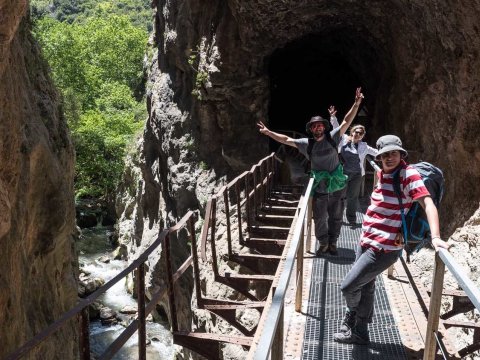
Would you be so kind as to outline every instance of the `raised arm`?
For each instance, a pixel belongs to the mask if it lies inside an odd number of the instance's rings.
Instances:
[[[364,97],[364,96],[361,91],[360,87],[356,89],[355,102],[345,116],[344,119],[340,125],[340,128],[339,133],[341,137],[346,131],[351,124],[357,113],[360,105]]]
[[[417,200],[425,211],[430,229],[432,241],[432,244],[437,251],[440,248],[444,248],[448,250],[449,244],[442,240],[440,236],[439,221],[438,212],[436,207],[431,197],[427,196]]]
[[[372,147],[367,144],[367,153],[368,155],[372,155],[374,157],[378,154],[378,150]]]
[[[337,120],[336,113],[337,111],[333,105],[331,105],[328,110],[330,115],[330,122],[332,126],[332,129],[339,127],[338,118]]]
[[[264,123],[260,121],[256,124],[259,128],[260,133],[261,133],[268,136],[274,140],[278,142],[286,145],[291,146],[296,148],[297,146],[293,138],[290,138],[289,136],[277,133],[270,130],[263,124]]]

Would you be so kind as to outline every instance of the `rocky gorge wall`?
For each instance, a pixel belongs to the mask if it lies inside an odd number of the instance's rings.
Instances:
[[[30,34],[30,26],[26,14],[28,4],[26,0],[0,0],[0,242],[2,259],[0,266],[0,359],[4,357],[52,323],[64,312],[73,307],[77,302],[76,258],[72,233],[75,229],[73,182],[74,168],[74,152],[60,106],[60,100],[48,75],[48,70],[37,46]],[[26,357],[33,359],[75,359],[78,353],[77,326],[73,321]]]
[[[480,129],[480,100],[477,95],[480,72],[478,16],[480,5],[477,1],[451,2],[440,0],[426,2],[418,0],[373,1],[269,0],[201,0],[156,0],[152,2],[155,12],[155,31],[148,63],[147,100],[149,119],[139,147],[140,156],[135,160],[119,206],[121,240],[133,258],[158,235],[159,230],[174,223],[189,210],[198,210],[202,216],[207,198],[220,185],[270,152],[268,140],[259,134],[255,124],[263,118],[273,130],[304,126],[304,120],[281,115],[283,110],[303,111],[291,98],[304,87],[325,94],[335,86],[336,77],[325,83],[309,84],[309,73],[329,73],[320,59],[330,58],[332,63],[342,60],[366,94],[365,104],[369,110],[369,140],[373,145],[378,136],[393,132],[401,137],[413,160],[421,159],[433,162],[444,170],[446,178],[446,195],[440,210],[443,233],[449,236],[479,208],[480,172],[480,148],[477,134]],[[305,67],[302,80],[295,84],[282,82],[289,72],[294,74],[301,67]],[[273,94],[282,86],[285,94],[283,108],[273,101]],[[152,284],[162,278],[161,272],[150,272]],[[479,274],[472,261],[464,263],[473,274]],[[273,69],[272,60],[279,62],[280,73]],[[185,313],[184,321],[187,325],[193,318]],[[478,247],[477,238],[473,236],[473,243],[467,246]],[[451,241],[465,242],[461,235]],[[178,246],[185,252],[186,240]],[[341,89],[344,93],[350,91],[353,100],[353,89]]]
[[[447,188],[441,215],[449,219],[442,224],[449,234],[470,217],[479,206],[480,160],[479,140],[474,135],[479,127],[480,100],[476,96],[480,76],[478,27],[475,18],[480,12],[479,2],[464,2],[453,5],[446,1],[374,1],[367,3],[336,1],[303,0],[299,1],[268,0],[247,1],[241,0],[196,2],[187,0],[174,2],[157,0],[153,3],[157,10],[154,47],[157,51],[152,67],[149,96],[150,118],[147,136],[154,136],[159,151],[168,155],[171,162],[165,168],[169,176],[176,177],[170,184],[181,183],[188,170],[178,166],[194,160],[221,175],[243,170],[268,152],[268,140],[257,133],[255,122],[263,118],[272,126],[294,124],[296,119],[268,119],[272,80],[269,64],[274,52],[315,33],[315,41],[321,41],[328,46],[318,57],[336,54],[347,61],[361,82],[371,114],[370,140],[372,144],[381,134],[397,133],[411,151],[412,159],[420,158],[431,161],[444,169],[447,180]],[[188,189],[175,204],[193,205],[197,200]],[[185,148],[180,147],[171,139],[184,139]],[[463,204],[458,211],[447,212],[456,204]]]

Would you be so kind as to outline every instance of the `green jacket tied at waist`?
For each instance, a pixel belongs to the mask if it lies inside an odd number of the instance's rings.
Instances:
[[[310,176],[314,178],[314,182],[312,191],[310,196],[313,196],[315,190],[323,179],[326,183],[326,189],[327,193],[332,193],[342,189],[346,186],[348,177],[343,174],[343,167],[340,163],[332,172],[324,171],[311,170]]]

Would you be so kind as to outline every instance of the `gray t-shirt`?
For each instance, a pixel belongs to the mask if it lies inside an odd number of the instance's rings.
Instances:
[[[361,174],[360,159],[358,151],[358,143],[354,144],[353,142],[349,142],[341,147],[341,154],[344,162],[343,165],[343,169],[345,174],[353,175],[356,174]]]
[[[337,146],[333,147],[325,137],[320,141],[315,141],[312,149],[310,161],[311,161],[311,170],[326,171],[331,172],[336,169],[339,163],[339,159],[337,151],[337,147],[340,140],[339,129],[339,127],[329,133]],[[309,160],[309,157],[307,153],[308,143],[308,138],[294,139],[299,151]],[[326,193],[326,185],[323,180],[319,185],[316,190],[317,193]]]

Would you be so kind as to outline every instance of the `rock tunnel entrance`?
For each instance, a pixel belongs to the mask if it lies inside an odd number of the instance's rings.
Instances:
[[[351,29],[345,29],[312,34],[296,40],[273,52],[268,64],[270,83],[269,126],[273,130],[293,130],[305,134],[305,124],[314,114],[328,118],[328,107],[333,104],[337,109],[337,116],[340,122],[353,103],[355,88],[361,86],[366,97],[362,109],[354,122],[364,124],[367,129],[367,141],[373,142],[373,134],[380,133],[386,125],[382,122],[377,123],[376,118],[386,111],[384,104],[388,103],[388,93],[379,89],[387,87],[391,72],[386,57],[381,49],[377,49],[370,39],[363,37]],[[277,145],[271,142],[271,148],[275,149]]]

